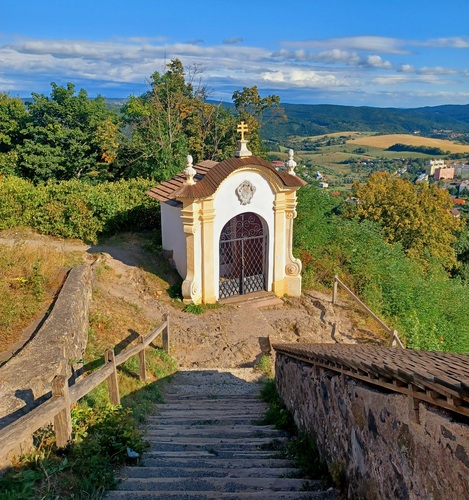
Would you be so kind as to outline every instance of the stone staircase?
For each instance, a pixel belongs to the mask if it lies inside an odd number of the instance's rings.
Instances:
[[[259,376],[250,369],[233,369],[225,371],[213,369],[179,371],[167,386],[164,404],[159,404],[157,414],[148,420],[146,434],[150,447],[143,457],[144,466],[126,467],[122,472],[122,480],[115,491],[108,492],[106,499],[220,499],[307,499],[334,499],[334,491],[322,491],[320,481],[299,479],[299,472],[289,460],[276,457],[279,448],[288,439],[287,435],[271,426],[256,424],[267,408],[259,398],[260,385]]]

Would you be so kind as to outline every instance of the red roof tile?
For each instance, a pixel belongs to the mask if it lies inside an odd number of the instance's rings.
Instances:
[[[250,165],[260,166],[267,169],[272,172],[282,185],[286,187],[298,188],[307,184],[301,178],[289,174],[285,172],[279,172],[267,161],[261,158],[255,157],[244,157],[242,158],[230,158],[218,163],[211,160],[204,161],[194,166],[197,173],[194,178],[197,184],[191,185],[185,185],[185,174],[178,174],[171,179],[160,184],[151,189],[146,193],[150,196],[164,202],[177,198],[186,198],[191,199],[208,197],[215,193],[221,182],[229,176],[234,171]]]

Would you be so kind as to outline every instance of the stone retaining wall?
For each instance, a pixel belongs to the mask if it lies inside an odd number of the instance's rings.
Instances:
[[[348,498],[381,499],[385,498],[445,500],[449,498],[458,499],[469,498],[469,423],[466,418],[441,411],[423,403],[419,403],[419,423],[414,422],[414,409],[409,407],[409,398],[404,395],[382,391],[341,374],[297,360],[281,353],[276,353],[276,378],[278,391],[300,429],[314,435],[321,455],[336,476],[343,474],[344,483]]]
[[[40,330],[21,351],[0,368],[0,428],[26,413],[51,391],[51,382],[56,375],[61,374],[72,376],[81,365],[87,341],[89,325],[88,316],[91,291],[92,272],[89,266],[77,266],[70,271],[53,309]],[[1,456],[8,450],[0,450]]]

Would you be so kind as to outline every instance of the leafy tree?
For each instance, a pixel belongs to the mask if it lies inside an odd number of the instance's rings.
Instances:
[[[256,155],[261,156],[266,153],[260,134],[260,131],[264,123],[264,117],[269,109],[269,119],[278,118],[286,119],[283,109],[280,106],[280,97],[272,94],[261,99],[257,86],[252,87],[243,87],[242,91],[235,90],[232,97],[237,114],[237,119],[244,122],[248,125],[249,133],[249,149]]]
[[[138,97],[132,96],[122,109],[127,138],[121,146],[119,153],[120,174],[127,177],[146,176],[161,182],[184,169],[186,156],[189,152],[196,162],[208,159],[220,161],[233,154],[236,146],[236,125],[241,119],[249,124],[250,150],[257,155],[263,150],[259,132],[264,111],[280,104],[277,96],[260,97],[256,86],[233,94],[237,114],[219,104],[207,103],[207,89],[203,86],[193,84],[198,73],[197,68],[191,70],[187,76],[181,61],[176,59],[169,62],[166,73],[155,72],[151,77],[149,91]]]
[[[447,269],[451,269],[456,263],[456,255],[452,245],[456,240],[455,234],[463,228],[465,222],[453,217],[450,211],[453,205],[448,192],[435,186],[422,183],[415,185],[384,172],[379,172],[371,175],[366,183],[362,185],[355,183],[352,189],[353,196],[357,198],[358,204],[348,206],[347,215],[356,217],[360,220],[368,220],[378,222],[382,227],[388,242],[393,243],[400,243],[408,256],[424,265],[428,265],[431,261],[435,260],[443,265]]]
[[[158,181],[165,180],[184,168],[185,157],[188,153],[188,139],[185,133],[184,127],[190,113],[192,102],[195,98],[192,83],[186,83],[184,69],[181,62],[176,59],[167,65],[168,70],[163,74],[156,72],[151,76],[151,89],[139,97],[131,96],[122,110],[124,121],[129,130],[129,139],[123,143],[119,155],[123,173],[127,176],[141,176],[150,177]]]
[[[13,174],[16,172],[17,156],[15,149],[22,140],[21,131],[24,126],[28,116],[24,105],[20,98],[11,98],[8,93],[0,93],[0,173],[9,174]]]
[[[91,100],[83,88],[76,94],[74,85],[70,83],[65,87],[52,83],[51,97],[40,94],[33,93],[33,101],[29,106],[29,114],[23,131],[23,142],[17,148],[19,170],[22,176],[38,182],[50,179],[63,180],[86,177],[91,178],[108,178],[110,165],[114,161],[118,129],[117,125],[118,121],[116,113],[108,110],[104,98],[100,96]]]

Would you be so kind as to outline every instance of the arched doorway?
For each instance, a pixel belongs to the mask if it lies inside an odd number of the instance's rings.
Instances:
[[[221,232],[219,246],[219,298],[221,299],[236,295],[246,294],[266,289],[266,258],[267,236],[264,232],[262,221],[255,213],[247,212],[236,216],[226,223]]]

